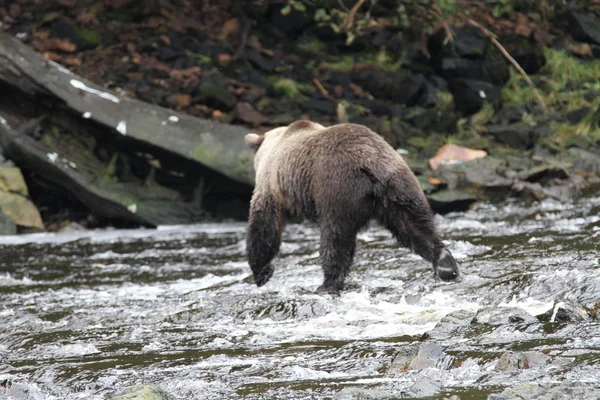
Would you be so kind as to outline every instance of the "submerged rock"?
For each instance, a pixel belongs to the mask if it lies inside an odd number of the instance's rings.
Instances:
[[[600,395],[600,389],[590,384],[580,383],[566,383],[557,385],[547,384],[527,384],[505,389],[502,393],[489,395],[487,400],[527,400],[574,399],[597,399]]]
[[[488,307],[478,310],[471,323],[473,324],[504,325],[514,323],[520,324],[521,323],[530,324],[539,322],[537,318],[522,309],[514,307]]]
[[[590,319],[589,313],[580,305],[570,300],[557,300],[554,304],[553,308],[538,316],[539,320],[551,322],[571,322],[586,321]]]
[[[123,392],[118,395],[109,398],[109,400],[175,400],[177,399],[156,385],[150,384],[140,384],[142,385],[137,385],[126,388]]]

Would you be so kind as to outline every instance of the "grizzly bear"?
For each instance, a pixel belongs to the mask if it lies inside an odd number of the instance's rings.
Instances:
[[[283,229],[289,217],[303,218],[317,222],[320,229],[320,257],[324,274],[324,282],[316,291],[334,293],[342,290],[354,256],[357,232],[375,218],[391,232],[399,243],[433,264],[434,275],[445,281],[454,280],[459,276],[457,263],[442,242],[437,232],[432,211],[416,178],[401,156],[380,136],[364,126],[353,124],[340,124],[326,128],[314,122],[299,120],[286,127],[273,129],[262,136],[252,133],[245,135],[245,142],[255,152],[254,163],[256,182],[251,201],[246,243],[247,258],[257,286],[265,285],[274,272],[271,262],[279,251]]]

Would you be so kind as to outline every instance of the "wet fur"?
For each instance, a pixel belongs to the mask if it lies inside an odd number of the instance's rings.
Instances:
[[[445,281],[458,278],[458,268],[454,259],[442,242],[436,230],[433,214],[416,178],[401,156],[378,135],[363,126],[354,124],[342,124],[326,128],[308,121],[297,121],[288,127],[274,129],[263,136],[248,134],[245,141],[255,152],[256,186],[252,197],[247,238],[247,252],[248,260],[258,286],[264,285],[273,273],[271,262],[278,252],[286,219],[290,217],[306,218],[319,223],[321,235],[321,260],[325,278],[318,291],[336,292],[342,289],[354,256],[357,232],[372,219],[377,219],[394,235],[398,242],[432,263],[435,274]]]

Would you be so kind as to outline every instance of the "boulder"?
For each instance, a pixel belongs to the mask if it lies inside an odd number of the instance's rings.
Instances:
[[[484,307],[486,308],[479,309],[472,321],[472,324],[502,325],[515,323],[518,324],[530,324],[539,322],[537,318],[522,309],[514,307]]]
[[[567,25],[569,32],[576,40],[600,45],[600,20],[595,13],[589,10],[570,8],[566,13]]]
[[[480,110],[484,103],[489,102],[493,105],[501,101],[501,93],[500,88],[488,82],[472,79],[455,79],[449,82],[449,89],[453,96],[456,111],[466,116],[473,114]]]
[[[11,219],[0,210],[0,235],[13,235],[17,233],[17,230],[16,225],[12,219]]]
[[[175,400],[177,399],[156,385],[150,384],[142,384],[133,386],[127,388],[119,394],[115,396],[109,398],[109,400]]]

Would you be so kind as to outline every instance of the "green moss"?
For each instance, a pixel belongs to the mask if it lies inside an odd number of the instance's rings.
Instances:
[[[77,28],[77,32],[81,40],[84,47],[94,47],[98,46],[101,42],[101,35],[97,32],[81,28]]]
[[[197,53],[192,53],[188,54],[189,57],[195,59],[198,63],[199,64],[207,64],[212,62],[212,60],[210,56],[208,55]]]
[[[298,47],[303,50],[306,51],[316,53],[323,53],[327,51],[327,47],[325,43],[321,41],[314,39],[299,44]]]
[[[451,93],[447,91],[438,91],[436,95],[436,108],[441,111],[448,112],[454,110],[454,101],[453,97]]]
[[[101,182],[102,185],[106,185],[114,183],[117,181],[116,176],[116,168],[118,156],[118,154],[116,151],[113,155],[109,164],[105,169],[104,172]]]
[[[345,56],[335,61],[327,62],[329,69],[334,71],[343,72],[349,72],[353,70],[355,63],[355,62],[352,56]]]
[[[296,98],[300,96],[302,92],[309,92],[310,90],[309,85],[299,83],[291,79],[285,78],[281,78],[274,81],[273,85],[275,92],[288,98]]]
[[[400,71],[404,62],[402,58],[395,58],[389,55],[384,49],[376,53],[374,53],[361,55],[360,59],[356,60],[353,55],[344,56],[336,58],[331,58],[327,63],[330,70],[341,72],[347,72],[352,71],[356,63],[371,65],[384,72],[393,72]]]

